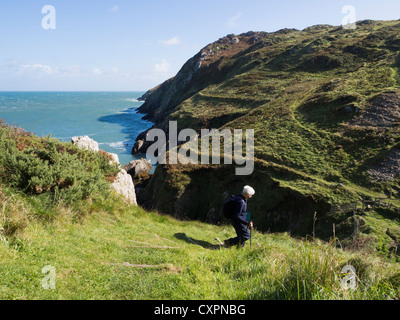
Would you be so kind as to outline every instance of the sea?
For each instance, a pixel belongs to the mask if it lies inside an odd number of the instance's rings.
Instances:
[[[137,136],[142,132],[152,127],[153,123],[142,119],[144,115],[137,112],[137,108],[143,104],[138,100],[145,92],[0,92],[0,117],[5,123],[18,127],[42,137],[50,135],[62,141],[70,142],[72,137],[79,136],[88,136],[98,142],[101,150],[117,154],[122,165],[126,164],[133,160],[137,160],[141,156],[132,156],[131,151]]]

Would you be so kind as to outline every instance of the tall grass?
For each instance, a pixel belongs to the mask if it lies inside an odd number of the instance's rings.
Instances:
[[[145,211],[137,207],[127,207],[120,199],[111,197],[103,201],[81,202],[81,210],[89,213],[84,217],[77,218],[68,206],[50,207],[35,196],[36,202],[32,202],[23,194],[14,198],[12,189],[4,189],[1,205],[6,201],[5,217],[10,221],[17,221],[22,217],[17,214],[23,212],[27,225],[12,236],[1,232],[0,249],[0,276],[1,280],[0,299],[142,299],[183,300],[187,299],[234,300],[279,300],[398,299],[400,294],[399,281],[400,267],[370,255],[355,254],[341,250],[317,240],[312,242],[293,239],[289,234],[264,234],[254,231],[252,247],[224,249],[218,246],[215,237],[223,239],[233,236],[234,232],[230,226],[216,226],[194,221],[179,221],[167,216]],[[46,264],[56,267],[56,290],[44,290],[41,286],[42,275],[41,270]],[[358,280],[356,290],[344,289],[342,267],[348,264],[353,265],[357,273]],[[35,210],[43,210],[47,205],[49,210],[57,210],[57,215],[50,221],[43,221],[35,214]],[[133,265],[151,265],[155,268],[147,268],[124,266],[125,261]]]

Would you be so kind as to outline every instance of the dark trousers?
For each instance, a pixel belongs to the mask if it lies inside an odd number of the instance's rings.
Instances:
[[[232,225],[236,231],[237,237],[232,238],[227,240],[228,244],[232,246],[236,245],[239,246],[244,246],[246,241],[250,239],[250,232],[248,226],[248,225],[234,219],[232,219]]]

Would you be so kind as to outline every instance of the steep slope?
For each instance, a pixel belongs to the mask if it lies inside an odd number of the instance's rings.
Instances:
[[[146,94],[146,101],[139,110],[167,132],[169,121],[176,120],[179,128],[192,128],[198,132],[203,128],[254,129],[256,168],[251,176],[238,178],[231,169],[223,165],[183,166],[159,166],[152,181],[138,197],[144,206],[180,216],[205,220],[211,215],[213,221],[220,219],[220,208],[224,195],[239,192],[242,185],[252,182],[256,187],[256,195],[250,205],[255,220],[263,230],[287,230],[294,233],[305,234],[312,232],[313,215],[316,210],[320,218],[317,226],[320,234],[332,232],[332,222],[340,222],[325,215],[334,206],[358,200],[394,195],[393,204],[398,206],[399,175],[394,167],[398,160],[397,146],[400,141],[399,84],[398,70],[399,64],[400,21],[376,21],[366,20],[358,22],[355,31],[327,25],[318,25],[301,30],[285,29],[273,33],[251,32],[239,35],[229,35],[207,46],[185,64],[176,76]],[[145,152],[150,143],[145,141],[146,133],[142,133],[133,152]]]

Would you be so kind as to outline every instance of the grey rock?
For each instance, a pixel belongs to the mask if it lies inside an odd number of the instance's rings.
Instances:
[[[120,194],[126,199],[129,204],[132,204],[137,205],[136,194],[134,184],[131,175],[129,175],[123,168],[118,174],[115,180],[111,185],[114,190],[119,194]]]
[[[137,205],[136,195],[135,188],[132,178],[126,171],[127,170],[122,169],[118,174],[115,180],[111,185],[111,186],[117,193],[122,195],[126,199],[129,204]],[[71,143],[76,145],[80,148],[97,152],[99,152],[99,146],[97,142],[87,136],[82,136],[78,137],[73,137]],[[119,167],[120,165],[119,159],[117,154],[109,153],[107,154],[111,156],[110,164],[113,164]]]
[[[110,160],[110,164],[116,164],[116,165],[120,164],[119,158],[117,154],[112,153],[108,153],[108,154],[112,159]]]
[[[135,177],[142,173],[147,172],[147,173],[151,171],[152,167],[151,162],[145,159],[140,159],[142,160],[136,160],[132,161],[124,166],[123,169],[129,174],[133,177]]]
[[[357,113],[361,110],[358,107],[353,104],[351,104],[346,106],[345,105],[344,109],[346,112],[351,113]]]
[[[400,173],[400,149],[394,147],[389,153],[382,161],[376,164],[369,169],[368,173],[373,180],[378,181],[393,181]]]
[[[380,130],[389,129],[397,125],[400,120],[400,92],[387,92],[377,96],[368,102],[367,106],[363,112],[359,112],[359,116],[352,119],[348,124],[362,127],[374,127]]]
[[[90,150],[97,152],[99,151],[99,147],[98,143],[89,137],[87,136],[80,136],[78,137],[73,137],[71,140],[72,144],[77,146],[80,148]]]

